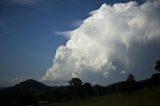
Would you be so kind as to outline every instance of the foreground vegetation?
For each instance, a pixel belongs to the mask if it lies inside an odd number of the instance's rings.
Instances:
[[[154,86],[147,88],[149,87],[142,89],[144,90],[140,90],[135,93],[134,93],[131,95],[129,95],[125,93],[115,93],[107,95],[95,97],[88,98],[84,99],[74,100],[67,102],[53,104],[47,105],[50,106],[160,106],[160,86]]]

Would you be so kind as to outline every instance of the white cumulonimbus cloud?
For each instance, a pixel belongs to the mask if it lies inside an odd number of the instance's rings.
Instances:
[[[78,28],[74,30],[69,32],[69,38],[65,46],[59,46],[57,50],[53,61],[53,65],[48,69],[42,79],[45,80],[68,80],[74,77],[78,77],[86,81],[90,81],[94,83],[101,81],[101,79],[107,78],[113,72],[120,69],[119,66],[121,67],[120,73],[124,70],[130,70],[133,64],[136,64],[133,58],[136,58],[137,55],[139,55],[139,49],[143,49],[142,47],[147,46],[150,42],[155,41],[155,42],[160,40],[160,17],[159,13],[160,9],[160,1],[148,1],[141,5],[133,1],[126,3],[119,3],[112,5],[103,4],[99,9],[91,12],[89,17],[83,21],[83,22]],[[135,51],[133,54],[133,50]]]

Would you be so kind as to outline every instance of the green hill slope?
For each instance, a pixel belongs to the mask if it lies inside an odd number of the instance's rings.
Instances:
[[[139,91],[129,96],[128,94],[120,93],[115,93],[103,96],[87,98],[85,99],[75,100],[67,102],[54,104],[48,105],[49,106],[160,106],[160,86],[153,86],[151,87],[142,89],[144,90],[139,90]]]

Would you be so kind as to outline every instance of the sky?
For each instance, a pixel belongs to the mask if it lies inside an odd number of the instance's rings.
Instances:
[[[155,0],[151,1],[137,0],[138,1],[124,0],[1,0],[0,3],[0,86],[2,87],[11,86],[26,79],[31,78],[45,83],[52,86],[56,85],[67,84],[72,77],[77,77],[81,78],[83,82],[89,82],[93,84],[98,84],[105,85],[124,80],[130,74],[134,74],[137,80],[148,78],[155,72],[154,67],[155,63],[160,57],[160,17],[158,13],[160,10],[160,2]]]

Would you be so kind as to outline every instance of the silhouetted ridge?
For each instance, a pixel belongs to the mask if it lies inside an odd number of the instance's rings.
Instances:
[[[64,86],[57,86],[51,87],[44,84],[35,80],[31,79],[21,82],[12,87],[1,89],[0,90],[0,106],[28,106],[26,105],[38,106],[42,102],[48,103],[63,102],[76,99],[85,98],[89,98],[92,96],[98,96],[110,94],[115,93],[119,93],[123,95],[125,95],[125,94],[130,96],[141,93],[142,90],[147,89],[151,91],[152,93],[153,88],[159,89],[157,88],[160,87],[160,73],[155,73],[148,79],[142,80],[140,81],[136,81],[134,75],[130,74],[125,81],[118,82],[107,86],[95,85],[92,86],[90,83],[84,83],[78,78],[72,78],[69,82],[70,85]]]
[[[42,83],[32,79],[28,79],[28,80],[21,82],[18,84],[14,86],[14,88],[20,90],[20,91],[32,89],[32,90],[43,91],[49,90],[51,87],[47,86],[46,85]]]

